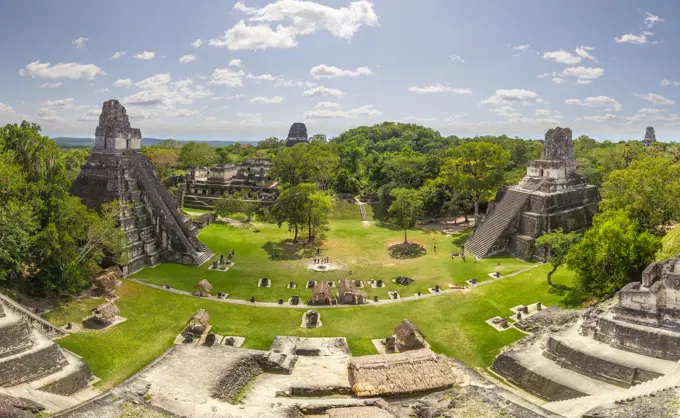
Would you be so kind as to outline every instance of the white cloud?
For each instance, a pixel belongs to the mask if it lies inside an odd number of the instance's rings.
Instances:
[[[480,104],[489,104],[496,105],[520,103],[529,104],[540,103],[543,101],[536,92],[520,89],[502,89],[496,90],[495,94],[480,102]]]
[[[283,98],[280,96],[269,97],[265,97],[259,96],[261,97],[255,97],[250,100],[250,102],[254,103],[271,104],[278,104],[282,102]]]
[[[414,116],[410,114],[402,120],[406,123],[425,124],[429,124],[433,123],[438,122],[438,118],[434,117],[414,117]]]
[[[250,73],[246,75],[246,79],[257,81],[275,81],[281,79],[281,76],[275,76],[271,74],[267,74],[255,75]]]
[[[499,116],[512,118],[521,117],[521,114],[517,113],[513,107],[509,106],[504,106],[497,108],[489,109],[490,112],[495,113]]]
[[[116,51],[110,58],[110,59],[115,60],[121,58],[121,57],[126,55],[126,51]]]
[[[180,57],[178,61],[181,63],[188,63],[196,60],[196,56],[192,54],[188,54],[181,57]]]
[[[42,116],[48,114],[54,114],[54,111],[58,110],[71,109],[78,109],[82,110],[83,108],[74,105],[74,98],[66,98],[68,99],[63,99],[48,101],[44,101],[39,104],[43,107],[39,110],[39,115]]]
[[[316,79],[323,78],[353,77],[355,77],[366,75],[373,75],[374,73],[367,67],[363,66],[359,67],[355,70],[347,70],[341,69],[333,66],[329,66],[322,64],[314,67],[310,70],[310,74]]]
[[[298,81],[278,79],[274,87],[307,87],[309,88],[314,87],[318,84],[312,82],[304,82],[297,80]]]
[[[594,116],[585,116],[580,119],[582,119],[587,121],[598,122],[609,121],[618,119],[619,118],[615,115],[611,114],[604,114],[606,115]]]
[[[114,82],[113,85],[116,87],[131,87],[132,84],[131,79],[127,78],[129,79],[120,79]]]
[[[575,49],[575,53],[579,56],[584,59],[588,59],[597,62],[596,58],[589,53],[588,51],[592,51],[596,48],[585,46],[580,46]]]
[[[449,57],[452,60],[450,61],[457,62],[455,61],[463,63],[465,62],[463,58],[461,56],[457,55],[453,55]]]
[[[14,113],[15,111],[11,106],[1,103],[0,104],[0,114],[3,114]]]
[[[441,84],[437,84],[435,85],[430,85],[422,87],[413,86],[408,88],[408,91],[413,93],[420,94],[445,93],[451,93],[461,95],[469,95],[473,92],[468,88],[453,88],[447,85]]]
[[[638,114],[652,114],[661,113],[665,112],[665,109],[646,108],[642,108],[637,111]]]
[[[211,97],[211,100],[232,100],[239,99],[245,97],[243,94],[235,94],[237,95],[223,96],[215,96]]]
[[[242,61],[239,59],[234,59],[229,62],[228,67],[231,67],[240,68],[244,65],[242,65]]]
[[[559,50],[557,51],[547,52],[543,54],[543,59],[551,60],[559,63],[571,65],[579,63],[581,61],[581,57],[564,50]]]
[[[236,116],[242,118],[260,118],[261,116],[261,114],[257,113],[252,113],[236,112]]]
[[[95,93],[109,93],[110,91],[110,89],[108,88],[102,88],[104,89],[99,89],[95,90]]]
[[[39,60],[26,65],[23,69],[19,70],[19,74],[23,76],[38,77],[54,79],[57,78],[82,79],[94,79],[97,75],[107,75],[101,68],[93,64],[67,63],[58,63],[53,66],[49,63],[41,63]]]
[[[140,53],[135,56],[137,59],[146,60],[151,60],[155,58],[156,54],[156,52],[144,51],[141,53]]]
[[[538,75],[537,77],[540,78],[553,77],[558,76],[558,73],[554,72],[552,73],[543,73]]]
[[[665,19],[658,16],[656,16],[648,12],[645,12],[647,16],[644,20],[647,26],[647,27],[651,28],[652,27],[656,24],[662,22],[664,22]]]
[[[609,107],[616,111],[621,111],[623,108],[621,104],[616,100],[612,98],[605,96],[599,96],[595,97],[587,97],[582,101],[579,99],[571,99],[565,100],[566,104],[583,106],[590,107],[604,106]]]
[[[71,42],[73,43],[72,44],[76,45],[76,47],[80,49],[84,49],[85,47],[86,42],[90,41],[89,40],[88,38],[80,37]]]
[[[338,109],[318,109],[305,111],[303,115],[308,119],[333,119],[331,118],[350,119],[365,116],[379,116],[383,114],[372,106],[374,105],[366,105],[361,107],[352,109],[346,112]]]
[[[310,89],[304,92],[302,96],[311,97],[339,97],[344,95],[344,93],[337,89],[327,88],[323,86],[318,86]]]
[[[169,73],[162,74],[158,74],[140,81],[134,85],[143,90],[128,97],[124,97],[123,102],[127,105],[157,105],[169,108],[179,104],[185,105],[193,103],[194,100],[213,95],[211,91],[200,85],[190,88],[194,81],[188,80],[181,80],[177,82],[171,83],[171,77]]]
[[[143,119],[148,119],[153,118],[154,114],[151,110],[131,106],[126,108],[126,112],[130,119],[134,119],[138,120]]]
[[[43,83],[41,86],[41,88],[48,88],[52,89],[55,88],[59,88],[62,84],[62,82],[57,82],[53,83]]]
[[[93,121],[98,120],[101,112],[101,109],[93,107],[84,112],[79,118],[78,116],[78,121]]]
[[[243,85],[242,79],[245,74],[242,70],[236,71],[226,68],[224,69],[215,69],[212,74],[211,78],[208,84],[223,85],[230,87],[242,87]]]
[[[675,104],[675,101],[659,95],[653,93],[643,94],[639,94],[635,93],[634,96],[641,99],[651,102],[658,105],[671,105]]]
[[[530,45],[529,44],[526,44],[522,45],[512,46],[512,49],[516,51],[522,52],[529,49],[530,47]]]
[[[600,77],[604,74],[604,68],[583,67],[579,66],[580,67],[574,67],[566,68],[561,75],[575,77],[579,79],[591,80],[596,79]]]
[[[199,48],[205,41],[202,40],[202,39],[198,39],[191,43],[191,46],[195,48]]]
[[[341,109],[341,104],[337,103],[325,101],[324,102],[320,102],[315,105],[315,109],[325,108],[326,109]]]
[[[646,44],[656,44],[660,41],[653,41],[647,38],[655,34],[652,32],[643,32],[642,34],[636,35],[631,33],[623,35],[619,38],[615,38],[616,43],[626,43],[639,45]]]
[[[297,37],[309,35],[319,30],[326,30],[336,37],[348,40],[363,26],[378,26],[378,19],[373,9],[373,4],[367,0],[359,0],[350,3],[348,7],[335,8],[319,4],[311,1],[289,0],[281,0],[261,8],[247,7],[244,1],[237,2],[234,8],[250,16],[247,23],[242,20],[220,37],[211,39],[208,44],[217,47],[226,47],[232,50],[251,50],[271,48],[291,48],[297,46]],[[275,27],[270,26],[276,23]]]
[[[177,109],[171,109],[165,112],[166,116],[171,117],[191,117],[200,116],[200,112],[196,110],[184,109],[185,108],[181,108]]]
[[[661,82],[662,87],[663,86],[680,86],[680,82],[676,81],[672,81],[665,79]]]
[[[590,80],[586,80],[580,79],[578,80],[577,80],[575,84],[580,85],[587,85],[592,83],[594,81]]]
[[[567,82],[566,80],[560,77],[554,77],[553,79],[552,77],[552,82],[556,84],[563,84]]]

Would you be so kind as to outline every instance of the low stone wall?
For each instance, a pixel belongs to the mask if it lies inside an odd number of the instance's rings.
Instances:
[[[50,338],[54,339],[68,335],[68,333],[58,328],[42,318],[34,314],[19,304],[3,294],[0,294],[0,302],[4,302],[7,308],[11,309],[26,319],[32,327],[37,329]]]
[[[87,387],[92,376],[92,374],[89,368],[86,364],[82,364],[76,371],[56,381],[42,387],[39,390],[63,396],[68,396],[77,392]]]
[[[8,357],[18,353],[29,349],[33,346],[33,342],[31,338],[31,330],[27,322],[23,321],[12,323],[0,328],[0,360],[5,357]]]
[[[653,328],[640,328],[611,320],[605,317],[601,317],[593,336],[595,340],[608,344],[612,347],[644,355],[672,361],[676,361],[680,360],[680,334]]]
[[[543,355],[555,362],[560,366],[602,381],[627,388],[634,385],[659,377],[662,374],[623,365],[605,360],[591,355],[566,345],[552,337],[549,337],[546,348]]]
[[[511,353],[502,353],[496,359],[490,368],[504,377],[514,384],[526,390],[550,401],[557,401],[566,400],[587,395],[586,394],[563,385],[531,371],[519,363],[513,358]]]
[[[256,360],[252,356],[248,356],[236,361],[225,376],[224,375],[213,390],[213,397],[221,399],[231,403],[235,402],[240,393],[249,382],[256,376],[264,372]]]
[[[0,387],[4,387],[13,386],[28,381],[34,380],[58,371],[66,365],[67,361],[59,350],[57,344],[51,344],[43,348],[15,358],[0,362]]]

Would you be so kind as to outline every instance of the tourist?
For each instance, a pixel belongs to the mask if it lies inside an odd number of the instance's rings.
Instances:
[[[436,254],[437,249],[436,245],[434,245],[434,251]]]

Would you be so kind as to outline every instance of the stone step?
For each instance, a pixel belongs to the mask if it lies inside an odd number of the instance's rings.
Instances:
[[[31,329],[32,337],[34,345],[28,350],[0,359],[0,387],[14,386],[22,383],[36,380],[60,370],[67,365],[67,361],[55,343],[34,329]]]
[[[580,321],[564,333],[550,337],[544,355],[554,361],[561,366],[603,381],[625,387],[629,387],[658,377],[663,375],[675,367],[675,362],[658,359],[614,348],[609,345],[578,334],[581,323]]]
[[[93,379],[93,376],[88,366],[81,359],[65,350],[61,352],[69,363],[60,371],[30,383],[31,386],[45,392],[51,393],[64,396],[68,396],[78,392],[86,388]]]

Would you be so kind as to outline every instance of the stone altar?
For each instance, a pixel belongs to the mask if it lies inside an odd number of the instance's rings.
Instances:
[[[583,230],[592,226],[592,217],[597,211],[600,195],[596,186],[586,184],[584,178],[576,173],[576,161],[571,129],[558,127],[548,131],[545,136],[544,147],[540,160],[531,161],[527,169],[527,174],[517,185],[499,190],[495,202],[490,203],[484,220],[479,223],[474,234],[465,244],[464,249],[476,257],[482,258],[507,251],[515,257],[527,260],[533,259],[544,261],[546,257],[546,249],[534,246],[536,239],[546,233],[560,228],[566,232]]]
[[[85,166],[72,186],[72,193],[81,198],[84,205],[99,210],[104,203],[118,202],[119,207],[118,224],[127,234],[129,262],[121,268],[125,276],[148,266],[156,265],[162,260],[174,261],[183,264],[199,265],[211,257],[213,253],[197,239],[197,230],[189,218],[184,216],[173,197],[158,178],[150,161],[141,151],[141,131],[131,127],[125,108],[116,99],[104,102],[96,133],[95,145]]]

